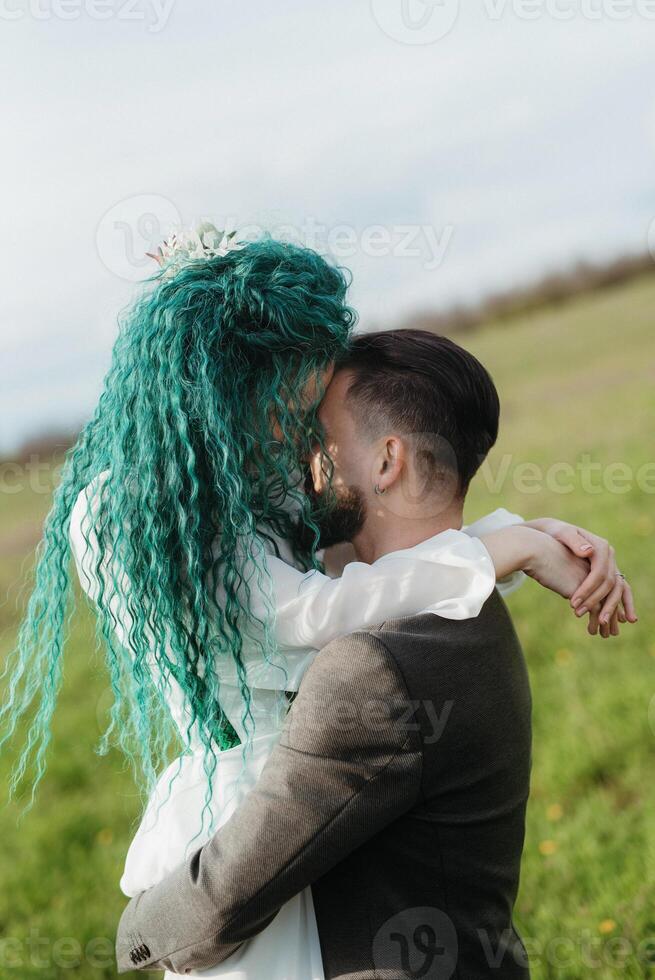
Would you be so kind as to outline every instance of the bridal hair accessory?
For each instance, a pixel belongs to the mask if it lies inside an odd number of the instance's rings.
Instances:
[[[204,222],[195,230],[178,232],[173,232],[158,248],[156,252],[146,252],[148,256],[154,259],[165,271],[165,275],[173,275],[183,266],[191,262],[203,259],[207,260],[226,255],[231,251],[245,248],[245,243],[236,241],[236,231],[227,232],[216,228],[212,223]]]

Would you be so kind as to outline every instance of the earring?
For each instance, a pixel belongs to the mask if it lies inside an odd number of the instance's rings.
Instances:
[[[376,484],[374,488],[375,493],[376,495],[380,495],[384,494],[385,490],[380,488],[379,484]]]

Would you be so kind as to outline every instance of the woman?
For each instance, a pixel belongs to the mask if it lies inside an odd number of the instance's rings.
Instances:
[[[65,621],[70,591],[69,561],[71,546],[83,588],[94,599],[115,697],[101,751],[114,741],[124,750],[152,797],[128,857],[121,887],[130,895],[153,884],[225,821],[258,775],[277,737],[288,703],[316,649],[336,636],[387,618],[426,610],[455,618],[474,617],[495,585],[495,570],[483,541],[458,530],[369,566],[354,563],[336,583],[321,574],[315,546],[303,552],[297,528],[315,528],[299,480],[305,456],[320,434],[315,414],[334,361],[346,350],[356,315],[346,303],[347,280],[313,251],[265,239],[240,248],[220,235],[211,243],[205,230],[192,250],[177,241],[166,246],[162,274],[125,317],[97,410],[68,457],[40,548],[35,587],[20,634],[5,708],[8,733],[35,698],[39,705],[11,784],[14,788],[34,756],[36,785],[43,774],[51,720],[60,683]],[[296,898],[263,934],[239,952],[239,962],[212,975],[320,978],[320,960],[309,892]],[[180,740],[185,751],[157,782],[156,772]],[[359,592],[370,597],[365,616],[351,598]],[[499,511],[491,527],[520,519]],[[406,581],[408,600],[399,602],[398,576]],[[498,569],[502,574],[516,567],[505,555]]]

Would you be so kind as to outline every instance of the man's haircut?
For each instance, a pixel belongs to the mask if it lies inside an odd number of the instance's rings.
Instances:
[[[338,365],[355,375],[347,396],[351,408],[358,420],[375,439],[391,429],[414,440],[418,456],[428,476],[446,470],[455,481],[455,494],[464,497],[471,480],[496,440],[499,421],[499,398],[491,376],[473,355],[447,338],[423,330],[401,329],[371,333],[354,337],[348,354]]]

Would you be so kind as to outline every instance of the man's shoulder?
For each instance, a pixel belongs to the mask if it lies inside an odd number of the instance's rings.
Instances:
[[[337,691],[365,686],[372,690],[382,687],[390,688],[398,684],[401,679],[394,666],[394,658],[385,641],[385,624],[380,624],[373,627],[359,630],[335,639],[321,649],[308,669],[303,680],[302,686],[305,690],[310,686],[323,686]]]
[[[407,665],[412,664],[420,671],[422,665],[429,663],[433,671],[445,671],[453,661],[461,662],[464,655],[473,660],[503,651],[513,657],[522,652],[510,615],[501,596],[494,590],[477,617],[461,620],[452,620],[429,613],[389,620],[333,640],[318,653],[303,679],[303,688],[335,692],[369,691],[372,698],[379,692],[405,691],[407,684]]]
[[[516,642],[516,634],[510,614],[500,594],[495,589],[484,604],[478,616],[464,619],[455,619],[447,618],[430,613],[423,613],[408,617],[389,619],[364,632],[382,643],[386,647],[402,645],[415,645],[425,641],[445,646],[452,641],[458,645],[462,642],[487,642],[492,638],[504,641]]]
[[[358,758],[364,770],[370,775],[386,764],[399,752],[412,754],[412,765],[418,764],[419,752],[418,734],[406,731],[403,723],[409,701],[409,694],[403,673],[391,652],[374,630],[362,630],[334,640],[323,648],[306,671],[280,740],[282,749],[295,749],[314,756],[347,759]]]
[[[368,632],[368,636],[382,648],[395,669],[402,677],[405,685],[412,694],[424,688],[440,686],[447,677],[449,687],[456,676],[464,686],[472,683],[469,669],[481,677],[478,667],[483,664],[493,664],[510,674],[524,670],[523,652],[511,618],[502,597],[494,590],[477,617],[459,620],[448,619],[429,613],[398,619],[387,620]]]

